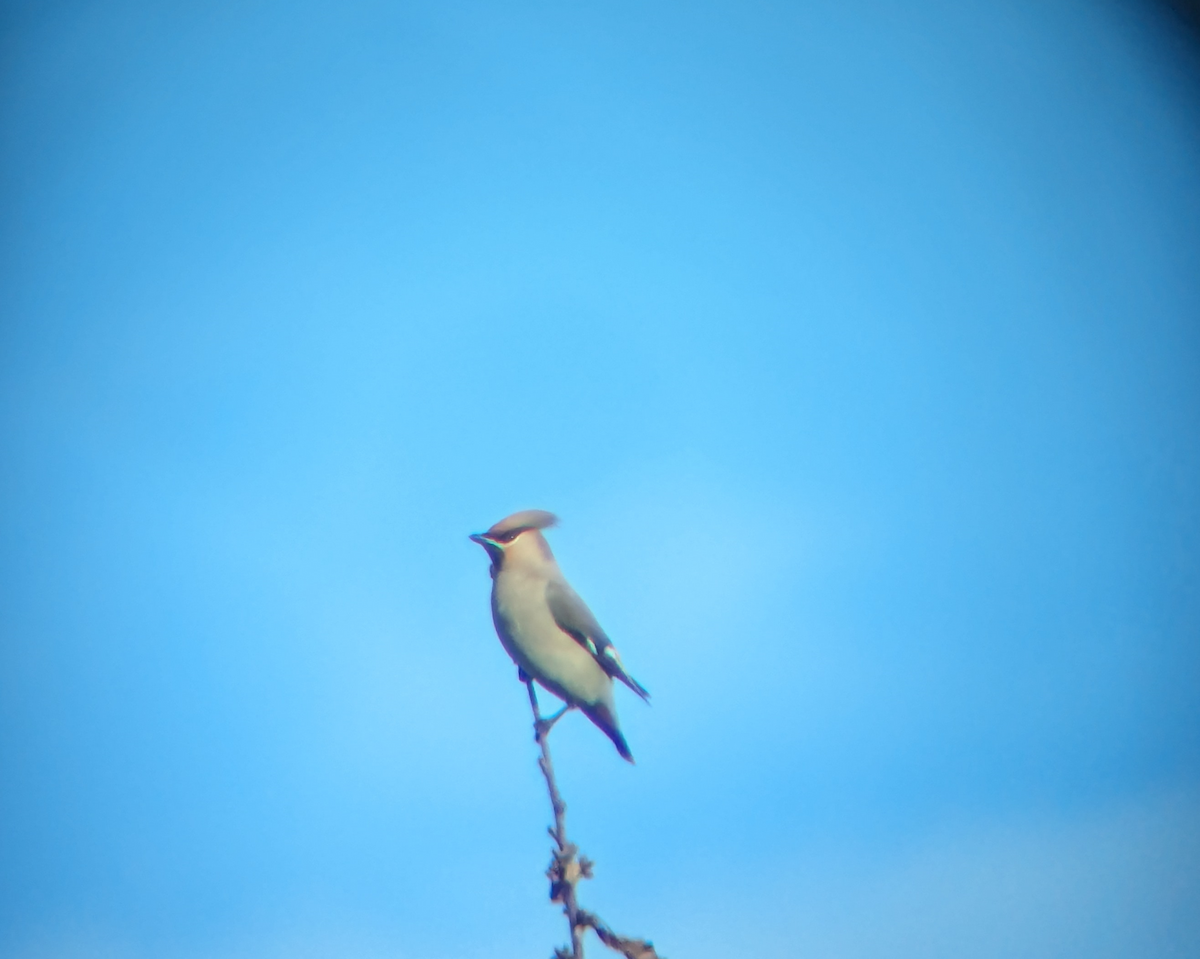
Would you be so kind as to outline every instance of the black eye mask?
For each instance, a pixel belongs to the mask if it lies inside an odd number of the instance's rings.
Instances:
[[[507,544],[512,542],[518,536],[522,533],[528,531],[531,527],[522,527],[489,537],[496,542]]]

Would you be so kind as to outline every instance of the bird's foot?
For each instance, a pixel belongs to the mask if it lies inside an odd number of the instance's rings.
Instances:
[[[567,704],[551,717],[540,719],[535,722],[535,742],[540,744],[560,718],[573,708],[572,704]]]

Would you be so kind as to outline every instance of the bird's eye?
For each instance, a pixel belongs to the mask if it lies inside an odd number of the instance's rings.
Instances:
[[[494,539],[499,542],[508,544],[513,541],[524,529],[514,529],[498,535]]]

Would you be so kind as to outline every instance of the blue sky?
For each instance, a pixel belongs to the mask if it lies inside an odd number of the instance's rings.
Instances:
[[[566,937],[545,892],[547,802],[534,761],[524,693],[490,626],[485,554],[465,537],[519,507],[557,512],[556,554],[654,699],[617,698],[636,768],[578,715],[556,728],[553,743],[574,837],[599,865],[582,898],[617,928],[653,938],[667,956],[1184,957],[1200,947],[1200,57],[1159,7],[1118,2],[778,4],[12,3],[0,18],[0,955],[21,959],[545,956]]]

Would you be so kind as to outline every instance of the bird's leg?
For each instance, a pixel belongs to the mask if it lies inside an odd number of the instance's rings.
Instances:
[[[550,731],[556,722],[574,706],[569,703],[551,717],[543,718],[538,704],[533,680],[524,671],[519,669],[519,677],[527,686],[535,717],[535,742],[541,744],[544,738]]]
[[[559,711],[550,717],[546,718],[539,718],[535,723],[535,742],[540,743],[545,736],[549,733],[556,722],[571,709],[575,707],[568,703],[563,706]]]

